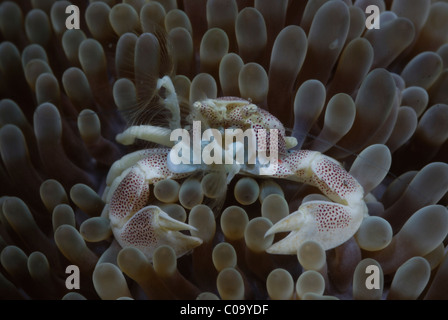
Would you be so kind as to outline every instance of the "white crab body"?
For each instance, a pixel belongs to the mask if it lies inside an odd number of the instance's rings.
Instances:
[[[287,150],[294,146],[294,138],[286,136],[284,127],[276,117],[246,100],[230,97],[195,102],[194,106],[198,115],[211,128],[226,128],[230,127],[258,130],[276,129],[278,136],[272,137],[278,144],[279,158],[271,177],[306,183],[318,187],[329,200],[304,202],[297,210],[275,224],[267,231],[266,235],[281,232],[291,232],[288,236],[268,248],[267,252],[275,254],[295,254],[302,243],[308,240],[318,241],[325,249],[331,249],[345,242],[355,234],[367,212],[362,186],[335,160],[318,152],[305,150]],[[179,257],[201,244],[201,239],[183,234],[179,230],[194,230],[192,226],[172,219],[158,207],[148,204],[150,185],[164,179],[183,179],[196,170],[204,170],[203,166],[189,166],[174,170],[169,164],[169,154],[174,144],[169,138],[170,129],[147,126],[139,126],[129,128],[117,137],[118,141],[125,144],[132,144],[136,138],[147,140],[158,143],[167,147],[137,151],[127,155],[114,163],[107,177],[107,187],[103,197],[107,203],[104,214],[109,217],[114,235],[119,244],[124,247],[132,246],[140,249],[151,261],[154,250],[162,244],[169,244]],[[257,174],[261,170],[240,163],[237,170],[228,174]],[[267,142],[260,140],[257,133],[257,138],[264,149],[269,147]],[[176,103],[177,99],[167,97],[167,103]],[[165,77],[163,83],[171,83]],[[172,88],[167,85],[168,91]]]

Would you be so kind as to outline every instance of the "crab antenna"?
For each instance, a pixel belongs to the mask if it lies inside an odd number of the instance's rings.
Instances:
[[[157,81],[157,90],[160,90],[162,87],[166,89],[166,97],[164,100],[164,105],[170,112],[172,116],[169,123],[170,128],[173,130],[181,127],[180,120],[180,109],[178,100],[176,92],[173,84],[169,76],[165,76]]]

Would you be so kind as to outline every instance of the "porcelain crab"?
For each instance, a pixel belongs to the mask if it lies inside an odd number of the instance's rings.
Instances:
[[[274,254],[295,254],[302,242],[309,240],[317,241],[327,250],[342,244],[355,234],[367,212],[362,186],[335,160],[318,152],[306,150],[292,150],[296,142],[294,138],[286,136],[282,123],[267,111],[244,99],[232,97],[225,97],[216,99],[204,99],[193,104],[190,122],[196,120],[221,132],[230,127],[245,130],[249,129],[254,130],[258,149],[266,151],[275,142],[278,155],[274,170],[269,173],[271,177],[296,181],[316,186],[330,200],[326,201],[312,201],[304,203],[297,210],[275,224],[267,231],[266,235],[282,232],[290,232],[288,236],[268,248],[267,252]],[[117,141],[126,145],[133,144],[135,139],[141,139],[157,143],[163,147],[137,151],[129,154],[114,163],[109,172],[107,179],[107,187],[103,197],[106,202],[105,213],[109,218],[115,238],[122,247],[132,246],[138,248],[151,260],[154,251],[159,245],[166,244],[170,245],[179,257],[201,244],[203,240],[178,231],[185,230],[194,230],[192,226],[174,219],[158,207],[148,204],[150,185],[164,179],[183,179],[198,170],[212,170],[216,166],[204,164],[173,165],[170,156],[174,151],[175,141],[170,141],[170,135],[174,128],[181,128],[180,121],[179,104],[171,79],[166,76],[158,81],[158,88],[164,88],[165,94],[164,103],[172,115],[169,129],[147,125],[132,126],[117,136]],[[229,180],[237,173],[242,174],[259,175],[263,166],[257,160],[255,164],[241,163],[228,165],[224,164]],[[219,142],[215,137],[214,142],[224,149],[242,147],[231,143]],[[273,129],[267,139],[263,140],[260,134]],[[184,128],[188,133],[194,131],[191,125]],[[202,150],[209,143],[202,140]]]

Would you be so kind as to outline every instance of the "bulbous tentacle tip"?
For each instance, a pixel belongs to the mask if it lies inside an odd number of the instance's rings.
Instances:
[[[196,230],[196,228],[188,224],[175,220],[157,206],[147,206],[139,211],[130,218],[121,228],[113,229],[115,237],[122,247],[134,247],[142,251],[151,262],[155,249],[162,245],[169,245],[175,252],[177,257],[180,257],[202,244],[202,239],[178,232],[182,230]]]
[[[312,240],[321,244],[325,251],[338,246],[352,237],[358,229],[363,219],[363,211],[354,209],[345,205],[323,201],[311,201],[305,203],[300,206],[299,210],[282,219],[275,224],[267,231],[265,236],[280,232],[284,232],[291,231],[289,235],[274,244],[266,250],[267,253],[276,254],[296,254],[301,244],[307,241]]]

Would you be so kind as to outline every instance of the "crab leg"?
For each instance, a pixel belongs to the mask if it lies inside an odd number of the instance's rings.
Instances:
[[[364,193],[362,186],[333,159],[314,151],[291,151],[288,156],[281,159],[277,172],[274,177],[282,178],[306,183],[318,187],[327,197],[336,202],[324,201],[312,201],[304,203],[297,210],[275,224],[267,232],[265,236],[280,232],[290,231],[289,235],[280,241],[272,245],[267,251],[268,253],[283,254],[295,254],[302,243],[309,240],[313,240],[320,243],[325,250],[333,248],[347,241],[358,230],[363,218],[367,213],[367,208],[363,199]]]
[[[171,130],[166,128],[149,125],[141,125],[137,126],[132,126],[128,128],[123,132],[116,136],[116,141],[124,145],[130,145],[134,143],[136,138],[137,139],[154,142],[167,147],[172,147],[174,144],[170,139]]]
[[[110,169],[106,178],[106,189],[103,195],[103,200],[107,203],[109,203],[114,192],[120,182],[127,176],[131,169],[139,163],[144,164],[143,160],[147,158],[150,159],[162,157],[162,158],[166,158],[165,154],[168,154],[169,149],[163,148],[157,148],[151,149],[139,150],[131,153],[124,156],[120,159],[114,162]],[[168,169],[165,169],[165,173],[169,171]],[[163,177],[163,173],[161,176],[159,172],[159,176]],[[167,166],[164,166],[162,169]]]
[[[156,206],[146,206],[150,192],[149,185],[168,178],[177,179],[185,177],[186,173],[173,173],[167,167],[167,156],[170,149],[151,149],[144,158],[137,161],[125,174],[123,178],[119,177],[114,180],[121,180],[114,190],[110,189],[111,194],[110,201],[107,208],[111,225],[115,238],[122,247],[135,247],[139,249],[151,260],[153,252],[157,247],[164,244],[169,245],[175,250],[177,256],[181,256],[202,243],[201,239],[180,233],[179,230],[196,230],[192,226],[175,220]]]

